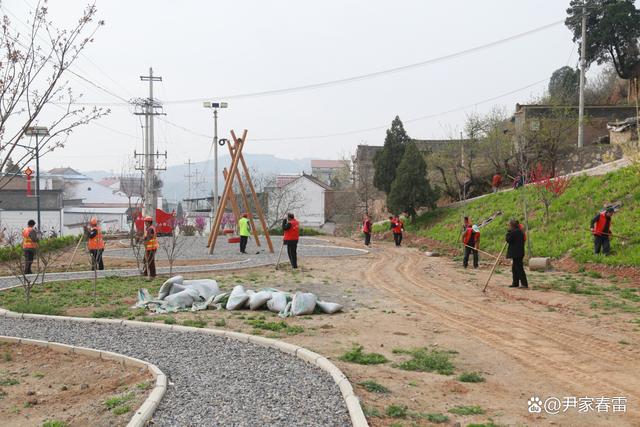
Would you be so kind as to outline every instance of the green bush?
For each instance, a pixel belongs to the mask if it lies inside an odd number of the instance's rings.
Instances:
[[[66,236],[54,238],[44,239],[39,242],[39,250],[43,253],[58,250],[77,244],[78,236]],[[21,243],[14,246],[8,246],[0,248],[0,262],[4,262],[21,258],[23,254]]]
[[[387,407],[385,412],[387,416],[394,418],[406,418],[408,414],[408,407],[404,405],[398,405],[392,404]]]
[[[359,385],[360,385],[368,391],[371,392],[381,394],[385,394],[390,392],[390,390],[386,387],[372,380],[365,380],[367,381],[360,382]]]
[[[412,355],[412,359],[397,364],[397,367],[404,370],[426,372],[436,372],[442,375],[449,375],[453,373],[454,367],[453,363],[451,361],[451,353],[446,351],[421,349],[416,349],[414,350],[405,351],[406,353]],[[400,353],[401,351],[394,350],[394,353]]]

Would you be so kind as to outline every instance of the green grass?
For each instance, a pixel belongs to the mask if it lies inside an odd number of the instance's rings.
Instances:
[[[20,383],[19,380],[18,380],[14,378],[3,378],[1,379],[0,380],[0,386],[9,386],[16,385]]]
[[[422,416],[430,422],[438,424],[439,423],[446,423],[450,420],[448,416],[441,413],[429,413]]]
[[[365,365],[371,365],[380,364],[388,362],[388,359],[383,355],[376,353],[363,353],[363,346],[354,346],[353,348],[342,355],[339,359],[343,361],[348,362]]]
[[[251,318],[245,321],[246,324],[253,326],[254,330],[254,333],[258,333],[262,331],[283,332],[289,335],[295,335],[304,332],[304,328],[300,326],[296,325],[290,325],[284,321],[271,322],[265,321],[264,315],[256,318]]]
[[[475,423],[469,424],[465,427],[500,427],[492,422],[487,422],[489,423]]]
[[[451,413],[458,415],[478,415],[483,414],[486,412],[479,406],[476,405],[472,406],[457,406],[447,410]]]
[[[68,424],[65,422],[57,420],[46,420],[42,425],[41,427],[68,427]]]
[[[367,380],[362,382],[358,383],[360,385],[368,391],[373,393],[384,394],[391,392],[388,388],[378,383],[373,380]]]
[[[184,326],[194,327],[199,328],[203,328],[207,326],[207,322],[205,320],[201,319],[187,319],[180,323]]]
[[[406,418],[408,414],[408,407],[404,405],[398,405],[392,404],[387,407],[385,411],[386,415],[392,418]]]
[[[485,379],[480,373],[476,372],[464,372],[458,376],[458,380],[462,382],[474,383],[478,383],[486,381],[485,380]]]
[[[32,375],[34,378],[41,379],[45,377],[45,374],[41,372],[37,371],[35,372],[33,372]]]
[[[574,177],[566,192],[550,205],[550,222],[543,225],[543,208],[530,189],[526,189],[530,207],[529,234],[534,256],[560,257],[570,251],[578,263],[595,262],[611,265],[623,265],[640,266],[640,238],[622,246],[620,240],[612,239],[612,254],[607,257],[593,255],[592,237],[589,231],[589,222],[606,202],[621,200],[625,205],[613,218],[612,227],[615,233],[634,236],[640,217],[640,175],[631,168],[625,168],[603,176],[591,177]],[[419,216],[414,223],[404,223],[408,231],[454,246],[458,246],[461,220],[464,215],[468,215],[472,221],[479,221],[500,210],[504,213],[482,229],[482,249],[497,254],[502,247],[508,219],[513,217],[522,220],[522,190],[492,194],[459,207],[439,208]],[[386,231],[388,227],[376,224],[374,231]]]
[[[379,409],[378,409],[374,407],[363,405],[363,410],[365,417],[369,418],[372,417],[382,417],[382,414]]]
[[[116,415],[121,415],[127,413],[131,411],[131,407],[128,405],[123,405],[115,408],[111,411]]]
[[[105,400],[104,404],[107,409],[112,410],[125,404],[134,398],[134,394],[131,392],[125,394],[113,396]]]
[[[146,287],[153,294],[157,293],[160,283],[143,283],[139,277],[112,277],[99,278],[96,288],[96,299],[93,298],[93,280],[82,280],[62,282],[52,282],[35,286],[31,292],[31,304],[26,307],[19,305],[24,303],[24,292],[22,288],[15,288],[0,292],[0,306],[17,311],[44,314],[62,314],[70,308],[96,307],[89,316],[96,317],[127,317],[131,315],[139,315],[137,310],[132,311],[128,309],[131,305],[131,299],[135,298],[140,287]]]
[[[223,318],[215,320],[214,325],[217,327],[225,327],[226,325],[226,320]]]
[[[454,366],[451,360],[452,355],[451,352],[439,350],[415,349],[411,350],[394,349],[393,353],[400,354],[407,354],[411,356],[411,359],[401,362],[396,365],[399,369],[410,371],[431,372],[435,372],[442,375],[451,375],[454,370]]]
[[[172,325],[177,323],[177,321],[174,317],[170,316],[168,316],[164,319],[164,323],[167,324]]]
[[[30,303],[22,302],[15,302],[7,306],[6,308],[12,311],[23,313],[27,313],[47,315],[60,315],[64,313],[61,309],[50,304],[44,303],[36,302],[32,300]]]

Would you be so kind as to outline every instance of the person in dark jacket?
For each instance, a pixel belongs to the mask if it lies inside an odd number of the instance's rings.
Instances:
[[[364,234],[365,239],[364,240],[364,245],[370,247],[371,243],[372,223],[370,218],[369,215],[365,215],[363,220],[362,227],[362,231]]]
[[[508,245],[507,253],[506,257],[512,259],[512,284],[509,286],[515,288],[519,287],[524,289],[528,288],[528,283],[523,263],[525,252],[525,238],[518,221],[514,219],[510,220],[508,229],[505,239]]]
[[[608,256],[610,252],[611,221],[611,218],[615,211],[613,207],[609,207],[605,210],[600,212],[591,220],[591,231],[594,236],[594,252],[596,255],[602,253],[606,256]]]

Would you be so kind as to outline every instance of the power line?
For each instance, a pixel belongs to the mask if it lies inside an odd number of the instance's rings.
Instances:
[[[460,111],[482,104],[493,101],[522,91],[546,82],[550,79],[546,78],[519,88],[488,98],[463,106],[437,113],[412,118],[402,121],[405,123],[409,123],[433,118]],[[297,140],[323,139],[327,138],[350,135],[384,129],[386,129],[390,126],[388,124],[373,127],[326,134],[318,135],[278,137],[250,138],[254,141],[274,141]],[[165,119],[166,118],[159,118],[168,124],[195,136],[212,140],[212,136],[192,131],[189,129]]]
[[[443,62],[494,47],[541,32],[553,27],[564,23],[564,20],[560,20],[511,36],[488,43],[446,55],[388,69],[340,79],[298,86],[254,92],[211,97],[166,101],[162,102],[165,104],[181,104],[201,102],[216,98],[219,99],[234,99],[260,97],[267,96],[285,94],[328,87],[337,85],[341,85],[383,76]],[[130,105],[124,99],[115,95],[115,96],[126,102],[118,103],[97,103],[83,102],[78,104],[90,105],[119,106]]]

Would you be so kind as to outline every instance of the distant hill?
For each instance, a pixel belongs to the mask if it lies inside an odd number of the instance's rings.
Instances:
[[[248,166],[252,171],[256,186],[277,174],[290,174],[306,172],[311,173],[310,159],[283,159],[269,154],[244,154]],[[188,165],[172,165],[159,174],[164,183],[162,191],[165,197],[171,201],[181,200],[188,196]],[[192,183],[192,197],[203,197],[213,192],[213,177],[214,163],[212,159],[208,161],[195,162],[191,165]],[[223,167],[230,167],[230,158],[227,154],[219,157],[219,189],[221,193],[224,185],[222,174]],[[97,181],[114,173],[98,170],[96,171],[82,171],[82,173]],[[196,184],[196,169],[198,175]]]

